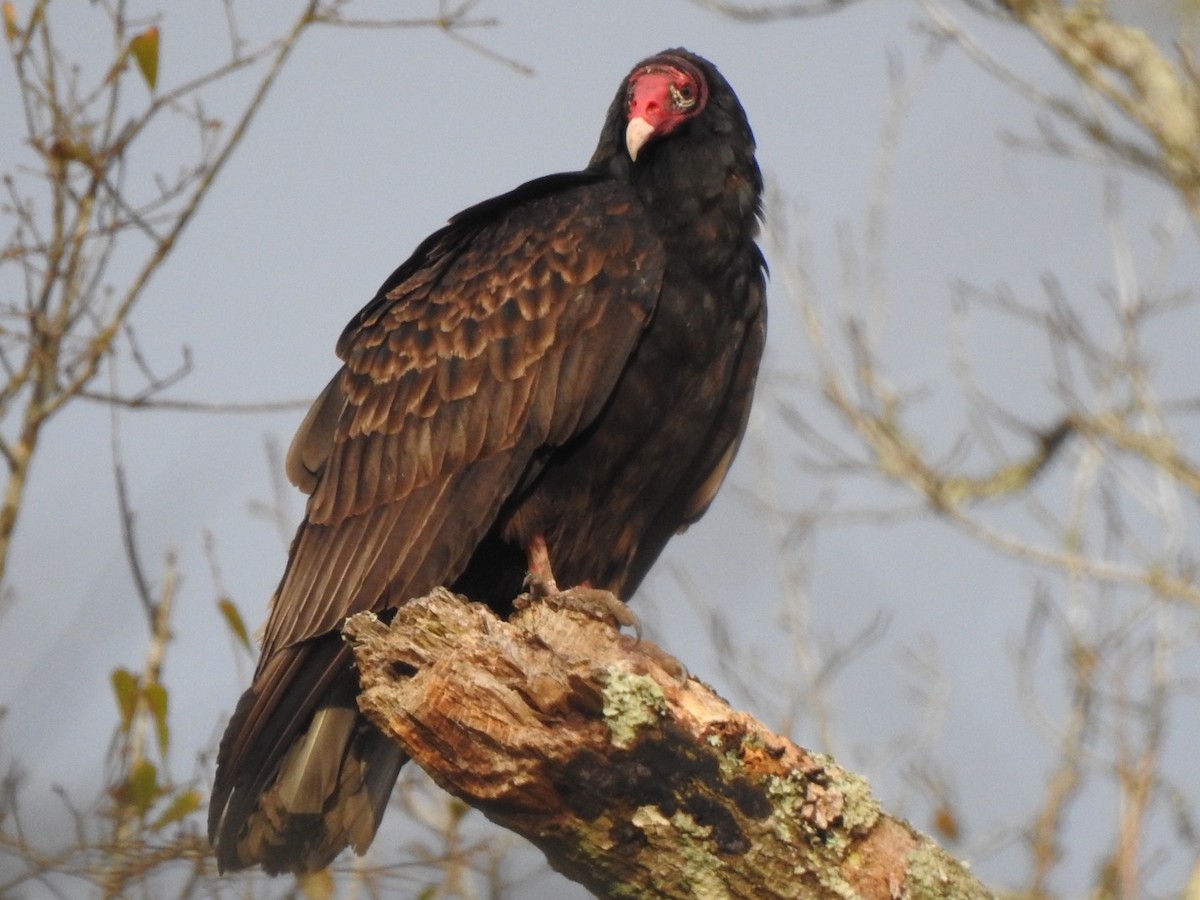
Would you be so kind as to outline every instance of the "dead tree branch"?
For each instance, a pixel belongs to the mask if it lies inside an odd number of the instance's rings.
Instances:
[[[552,866],[601,896],[682,897],[991,897],[961,864],[905,822],[883,813],[865,781],[822,755],[807,751],[737,711],[696,678],[681,679],[679,665],[653,644],[638,641],[563,602],[571,592],[534,603],[507,621],[442,589],[402,607],[389,626],[368,612],[350,619],[344,631],[353,644],[364,688],[359,705],[441,786],[544,850]]]

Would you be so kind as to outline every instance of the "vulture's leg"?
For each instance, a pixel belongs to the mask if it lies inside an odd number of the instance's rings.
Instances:
[[[531,593],[537,596],[546,596],[559,593],[558,587],[554,578],[550,563],[548,547],[544,535],[538,533],[531,540],[527,548],[528,564],[529,562],[527,581]]]
[[[609,591],[597,589],[588,582],[560,591],[554,578],[550,563],[548,546],[544,536],[539,534],[531,539],[527,548],[529,571],[527,578],[529,593],[524,603],[519,597],[517,604],[518,610],[527,607],[531,601],[547,601],[557,608],[574,610],[594,618],[611,622],[617,627],[633,628],[639,640],[641,636],[641,623],[637,617],[619,597]]]

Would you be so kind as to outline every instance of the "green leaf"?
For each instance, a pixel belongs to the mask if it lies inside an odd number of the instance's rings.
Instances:
[[[9,0],[5,0],[2,7],[3,13],[4,27],[6,39],[10,42],[14,41],[20,36],[21,32],[18,22],[15,4]]]
[[[153,824],[153,828],[158,829],[182,820],[201,807],[202,801],[202,795],[197,790],[186,790],[177,795]]]
[[[129,52],[134,58],[151,91],[155,90],[157,81],[159,57],[159,29],[155,26],[151,26],[147,30],[133,38],[130,43]]]
[[[328,869],[323,869],[318,871],[297,876],[297,883],[303,895],[310,900],[328,900],[333,897],[335,892],[333,878]]]
[[[143,693],[154,719],[160,751],[165,755],[167,751],[169,740],[168,717],[168,692],[160,683],[154,683],[146,686]]]
[[[239,611],[232,601],[227,598],[221,598],[218,603],[218,607],[224,618],[230,630],[247,650],[253,650],[247,629]]]
[[[125,668],[118,668],[113,670],[110,676],[121,719],[121,731],[128,733],[136,710],[139,692],[139,677]]]
[[[127,785],[128,789],[125,800],[144,816],[161,795],[157,779],[157,770],[153,763],[143,759],[136,764],[130,775]]]

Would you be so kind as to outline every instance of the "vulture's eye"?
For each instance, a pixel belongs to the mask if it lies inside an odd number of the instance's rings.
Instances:
[[[676,108],[683,109],[687,109],[694,105],[696,101],[696,95],[693,86],[689,83],[685,82],[682,86],[678,86],[671,84],[669,88],[671,99]]]

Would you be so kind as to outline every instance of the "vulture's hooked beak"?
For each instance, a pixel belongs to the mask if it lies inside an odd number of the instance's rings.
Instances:
[[[649,138],[655,132],[655,126],[641,116],[630,119],[626,131],[626,146],[631,160],[636,161],[639,152]]]

